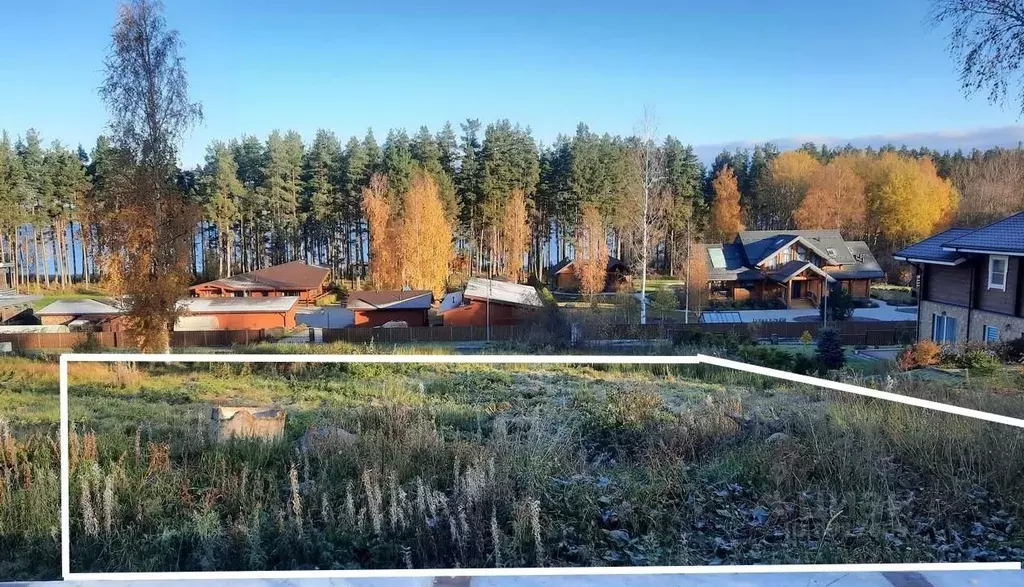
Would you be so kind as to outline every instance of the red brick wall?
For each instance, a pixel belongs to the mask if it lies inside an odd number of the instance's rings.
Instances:
[[[353,311],[354,317],[354,326],[370,328],[380,326],[390,321],[405,321],[409,327],[420,327],[428,325],[427,310],[403,309],[396,310],[357,310]]]
[[[486,302],[478,300],[470,300],[469,304],[446,311],[443,315],[443,325],[448,326],[486,326],[488,322]],[[534,317],[536,311],[509,305],[491,302],[489,313],[489,321],[492,326],[505,325],[514,325],[519,324]]]

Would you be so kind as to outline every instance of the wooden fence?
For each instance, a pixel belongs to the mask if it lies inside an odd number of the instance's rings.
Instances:
[[[581,337],[587,340],[632,339],[641,340],[670,339],[686,331],[725,334],[732,332],[749,336],[759,340],[799,340],[806,331],[814,338],[822,327],[820,323],[782,322],[757,322],[753,323],[721,323],[681,325],[676,323],[639,325],[591,326],[582,329]],[[847,322],[829,323],[830,328],[837,329],[844,345],[860,345],[877,346],[910,344],[916,340],[917,323],[912,321],[886,322]]]
[[[486,326],[445,326],[402,328],[322,328],[322,342],[374,343],[379,344],[483,341],[510,341],[525,339],[534,330],[531,325],[514,326],[491,326],[489,338]],[[667,324],[586,326],[580,330],[580,337],[587,341],[672,339],[686,330],[724,334],[730,332],[748,333],[756,339],[796,340],[806,331],[815,336],[821,327],[819,323],[762,322],[746,324]],[[909,344],[916,339],[916,321],[899,322],[842,322],[831,325],[839,331],[844,344],[876,346]],[[170,342],[172,347],[220,347],[261,342],[267,339],[265,330],[173,331]],[[14,352],[48,350],[67,350],[87,341],[88,333],[7,333],[0,335],[0,342],[10,342]],[[132,339],[124,332],[98,332],[93,334],[97,343],[104,348],[134,348]],[[310,329],[311,343],[314,334]]]
[[[432,327],[384,328],[322,328],[322,339],[324,343],[336,342],[389,344],[415,342],[450,342],[483,341],[488,340],[487,328],[479,326],[436,326]],[[518,340],[526,334],[526,326],[491,326],[489,339],[496,341]],[[311,331],[311,342],[313,336]]]
[[[590,341],[615,340],[646,340],[669,339],[686,330],[725,334],[731,332],[748,333],[756,339],[796,340],[806,331],[815,337],[822,326],[817,323],[761,322],[746,324],[702,324],[684,325],[680,324],[616,325],[584,326],[579,333],[581,338]],[[438,342],[483,341],[488,339],[486,328],[477,326],[468,327],[437,326],[406,328],[348,328],[322,329],[323,342],[375,343],[386,344],[417,342]],[[838,330],[844,344],[876,346],[908,344],[915,341],[917,324],[912,321],[895,322],[842,322],[830,325]],[[532,331],[529,325],[516,326],[492,326],[489,339],[493,341],[506,341],[523,339]]]
[[[170,345],[175,348],[186,347],[226,347],[235,344],[246,344],[259,342],[265,340],[267,334],[262,330],[220,330],[216,331],[193,331],[171,332]],[[70,333],[0,333],[0,342],[10,342],[14,352],[49,350],[67,350],[85,342],[89,338],[89,333],[74,332]],[[92,335],[101,347],[130,349],[136,348],[130,336],[123,332],[96,332]]]

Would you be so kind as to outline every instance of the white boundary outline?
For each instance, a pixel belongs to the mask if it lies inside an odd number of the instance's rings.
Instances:
[[[691,356],[569,355],[357,355],[279,354],[208,354],[73,353],[60,355],[61,534],[62,576],[64,580],[96,581],[311,579],[338,578],[392,578],[470,576],[546,576],[569,575],[711,574],[839,573],[1022,570],[1021,562],[973,563],[816,564],[686,566],[626,567],[577,567],[353,570],[261,571],[71,573],[70,547],[69,422],[68,367],[69,362],[130,362],[168,363],[207,362],[240,363],[409,363],[462,364],[611,364],[666,365],[707,364],[972,418],[1024,428],[1024,419],[1020,419],[788,372],[700,354]]]

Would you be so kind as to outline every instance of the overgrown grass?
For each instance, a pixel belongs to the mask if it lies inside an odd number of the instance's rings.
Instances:
[[[1020,560],[1024,538],[1017,528],[1024,504],[1024,437],[1017,429],[802,386],[786,387],[757,376],[705,366],[567,366],[231,364],[116,366],[72,364],[72,552],[75,571],[108,571],[709,564]],[[59,555],[57,527],[56,367],[19,359],[0,368],[0,405],[13,425],[0,432],[0,551],[19,553],[0,562],[0,579],[55,577]],[[916,381],[897,382],[899,392],[1012,415],[1024,414],[1019,374],[1006,372],[956,385]],[[289,422],[281,440],[215,442],[208,433],[210,405],[273,404],[287,409]],[[25,392],[53,401],[51,409],[8,411]],[[307,431],[337,428],[355,436],[307,436]]]

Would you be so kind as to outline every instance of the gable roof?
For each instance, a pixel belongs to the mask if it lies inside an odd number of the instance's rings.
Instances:
[[[349,292],[346,308],[352,310],[363,310],[367,311],[378,310],[419,309],[430,309],[433,299],[432,291],[423,290],[409,291],[396,291],[363,291]]]
[[[331,269],[308,264],[303,261],[293,261],[246,273],[198,284],[190,287],[190,291],[205,286],[214,286],[237,291],[307,290],[312,290],[320,287],[329,275]]]
[[[606,271],[610,272],[621,269],[628,272],[628,267],[619,259],[609,255]],[[552,266],[550,270],[552,274],[556,274],[561,273],[566,270],[571,269],[574,264],[574,259],[564,259],[556,265]]]
[[[490,279],[478,278],[471,278],[467,284],[464,294],[464,298],[483,300],[489,300],[493,303],[499,303],[527,307],[543,307],[543,303],[536,289],[532,286]]]
[[[962,252],[1003,253],[1024,256],[1024,210],[1008,217],[947,241],[941,247],[946,251]]]
[[[910,262],[918,262],[953,265],[960,263],[964,260],[963,256],[954,251],[945,250],[942,246],[946,243],[972,233],[976,229],[966,228],[951,228],[907,247],[895,253],[893,257],[898,260]]]
[[[185,298],[178,301],[176,306],[179,310],[194,314],[239,313],[282,313],[290,311],[298,302],[298,296],[276,296],[272,297],[213,297]]]
[[[866,243],[862,241],[846,241],[838,230],[796,230],[766,231],[741,231],[733,243],[701,245],[706,249],[709,269],[708,279],[714,281],[738,280],[743,281],[763,279],[767,273],[759,265],[781,251],[798,242],[839,269],[827,273],[833,279],[873,279],[882,277],[884,273]],[[777,273],[779,268],[774,268],[771,273]],[[801,265],[805,262],[797,260]]]
[[[79,299],[77,300],[58,300],[36,311],[35,314],[43,316],[52,315],[60,316],[67,315],[119,315],[123,313],[123,310],[115,306],[113,302],[108,303],[90,299]]]
[[[834,282],[835,280],[832,276],[827,273],[808,261],[792,260],[778,267],[768,275],[769,278],[780,283],[785,283],[791,280],[795,276],[808,269],[825,278],[827,282]]]
[[[752,265],[757,265],[781,250],[798,241],[821,257],[835,264],[850,264],[855,262],[853,254],[849,249],[847,242],[838,230],[787,230],[783,231],[743,231],[739,233],[737,239],[743,246],[748,259]]]

